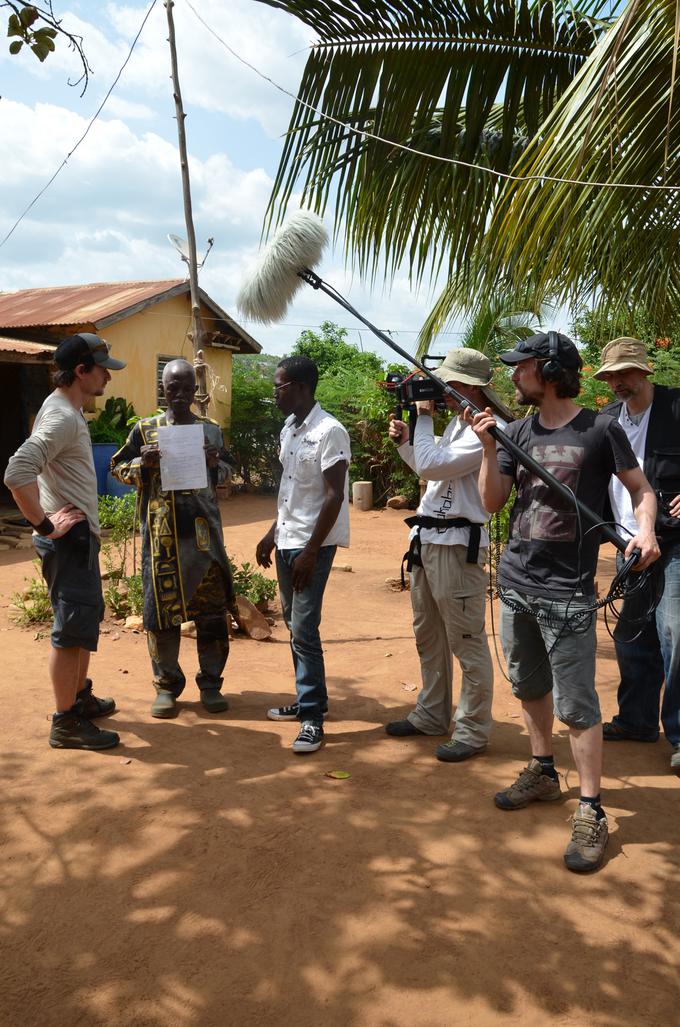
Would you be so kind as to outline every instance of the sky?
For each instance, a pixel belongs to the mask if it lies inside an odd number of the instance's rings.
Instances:
[[[0,249],[0,291],[94,282],[186,277],[186,266],[166,238],[170,233],[186,238],[165,6],[157,1],[121,78],[86,138],[72,156],[68,157],[115,79],[150,6],[79,0],[55,0],[55,9],[67,29],[80,35],[93,73],[84,96],[67,82],[80,76],[79,60],[62,39],[43,65],[29,52],[10,57],[6,42],[0,45],[0,137],[4,142],[3,175],[0,193],[0,239],[6,234],[67,156],[66,165]],[[241,63],[198,21],[186,0],[176,0],[174,10],[181,87],[185,112],[195,228],[199,255],[205,251],[209,236],[216,241],[200,274],[200,285],[259,341],[266,353],[289,353],[301,331],[330,320],[349,328],[348,341],[386,357],[389,349],[330,299],[304,286],[281,324],[266,327],[247,321],[236,311],[235,298],[244,276],[257,259],[265,211],[294,101]],[[314,35],[298,19],[252,0],[191,0],[196,11],[240,56],[295,95]],[[415,351],[417,334],[437,292],[427,287],[416,294],[403,270],[386,291],[380,283],[370,289],[351,274],[339,242],[316,270],[365,315],[409,352]],[[458,342],[461,324],[453,324],[430,350],[441,354]]]

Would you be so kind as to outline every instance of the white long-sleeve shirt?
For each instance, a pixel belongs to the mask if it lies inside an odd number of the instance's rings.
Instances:
[[[405,443],[399,447],[400,456],[428,484],[417,511],[420,515],[443,519],[463,517],[473,523],[486,524],[490,515],[481,502],[478,487],[478,476],[483,454],[482,446],[472,429],[456,416],[450,421],[441,438],[434,437],[433,417],[424,414],[417,417],[413,445]],[[420,542],[444,545],[468,545],[469,527],[451,527],[440,531],[435,528],[421,528]],[[488,545],[488,532],[483,527],[480,543],[483,547]],[[417,533],[413,528],[410,537]]]

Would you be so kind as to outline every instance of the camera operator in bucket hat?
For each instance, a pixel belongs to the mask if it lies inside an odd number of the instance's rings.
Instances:
[[[411,546],[406,558],[409,571],[414,633],[421,666],[422,686],[414,709],[406,720],[387,723],[386,732],[390,736],[441,735],[450,732],[452,709],[453,654],[461,666],[462,677],[452,739],[436,748],[436,758],[446,762],[461,762],[485,751],[492,725],[493,670],[485,628],[486,576],[484,570],[489,539],[485,524],[489,516],[480,499],[477,481],[483,450],[471,427],[454,415],[440,440],[434,437],[433,401],[416,403],[418,415],[412,446],[408,441],[408,427],[402,420],[391,420],[388,435],[398,445],[401,458],[428,484],[415,516],[408,518]],[[492,406],[502,424],[513,416],[491,387],[492,371],[488,357],[473,348],[450,349],[434,375],[482,409]],[[447,409],[456,414],[459,406],[452,397],[444,396]]]
[[[661,551],[664,579],[664,594],[656,610],[642,630],[626,624],[625,603],[614,635],[620,678],[618,693],[618,714],[602,727],[605,741],[657,741],[659,734],[659,707],[662,690],[661,721],[665,735],[672,747],[671,770],[680,773],[680,389],[654,384],[644,344],[634,338],[620,337],[607,344],[601,354],[601,365],[593,376],[607,383],[616,400],[601,411],[617,419],[627,436],[639,463],[656,494],[657,500],[656,535]],[[614,476],[610,482],[609,493],[614,520],[633,535],[638,530],[628,493]]]

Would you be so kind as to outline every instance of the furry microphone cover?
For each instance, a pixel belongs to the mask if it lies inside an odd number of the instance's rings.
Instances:
[[[253,272],[241,287],[236,299],[239,310],[246,316],[263,323],[273,323],[283,318],[296,292],[304,283],[298,275],[299,271],[313,268],[318,263],[329,240],[328,233],[321,219],[315,214],[309,211],[300,210],[295,213],[276,232],[271,242],[266,248]]]

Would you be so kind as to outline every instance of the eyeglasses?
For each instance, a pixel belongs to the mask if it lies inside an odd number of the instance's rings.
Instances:
[[[290,385],[297,384],[293,381],[289,381],[277,386],[273,386],[273,394],[276,396],[283,389],[284,389]]]

